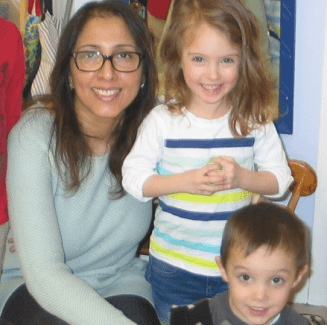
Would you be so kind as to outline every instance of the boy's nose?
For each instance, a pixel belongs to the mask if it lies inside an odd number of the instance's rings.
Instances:
[[[253,289],[252,294],[252,298],[255,300],[259,301],[263,301],[267,299],[268,297],[268,292],[266,286],[262,284],[257,284]]]

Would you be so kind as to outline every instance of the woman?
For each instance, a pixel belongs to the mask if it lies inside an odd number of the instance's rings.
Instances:
[[[17,270],[5,270],[0,287],[0,294],[10,293],[9,299],[0,298],[4,303],[1,316],[15,324],[153,324],[158,322],[151,303],[150,287],[144,278],[144,261],[134,257],[139,243],[148,230],[151,218],[151,205],[140,203],[124,193],[121,183],[121,164],[133,145],[139,125],[154,105],[157,82],[151,38],[144,23],[130,6],[120,1],[88,3],[76,13],[63,32],[59,45],[56,62],[50,81],[52,94],[27,111],[9,136],[8,189],[9,211],[21,268],[25,283],[19,286]],[[15,284],[16,290],[9,290]]]

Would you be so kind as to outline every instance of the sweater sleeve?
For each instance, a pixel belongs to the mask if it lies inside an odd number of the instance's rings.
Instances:
[[[254,150],[254,161],[259,171],[268,171],[274,174],[278,182],[279,190],[277,194],[273,195],[268,196],[272,198],[277,198],[283,196],[289,187],[293,180],[290,169],[288,165],[286,156],[280,139],[275,127],[273,123],[269,123],[263,127],[259,128],[256,132]]]
[[[124,316],[122,312],[113,307],[90,286],[84,281],[72,273],[71,269],[65,262],[65,254],[62,242],[60,229],[53,198],[55,194],[52,182],[53,162],[49,147],[49,142],[52,120],[48,111],[39,111],[36,117],[29,112],[17,123],[10,133],[8,141],[8,172],[7,176],[8,198],[8,205],[15,242],[23,274],[28,290],[40,305],[46,310],[70,324],[75,325],[136,324]]]
[[[154,109],[144,121],[140,128],[136,141],[131,151],[125,160],[122,168],[123,180],[123,186],[126,191],[127,192],[139,200],[144,202],[153,198],[149,197],[143,197],[143,186],[146,180],[152,175],[157,174],[156,169],[157,165],[161,158],[163,145],[163,138],[164,130],[167,129],[166,125],[167,117],[166,108],[162,105]]]

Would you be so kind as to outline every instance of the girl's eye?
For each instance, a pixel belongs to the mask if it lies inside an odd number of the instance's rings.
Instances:
[[[284,280],[283,279],[279,277],[276,277],[272,279],[272,283],[275,285],[280,285],[284,283]]]
[[[224,58],[223,61],[223,63],[232,63],[235,61],[231,58]]]
[[[204,62],[204,59],[201,57],[195,57],[194,56],[193,61],[200,63]]]

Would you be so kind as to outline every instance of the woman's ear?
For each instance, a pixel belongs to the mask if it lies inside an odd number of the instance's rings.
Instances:
[[[141,89],[144,88],[146,80],[146,78],[147,77],[143,76],[141,82],[141,86],[140,87]]]
[[[220,256],[216,256],[215,259],[217,265],[220,271],[222,277],[225,282],[229,282],[228,279],[228,278],[225,267],[224,267]]]
[[[71,90],[75,88],[74,87],[73,81],[71,75],[70,76],[69,74],[68,79],[69,86]]]

